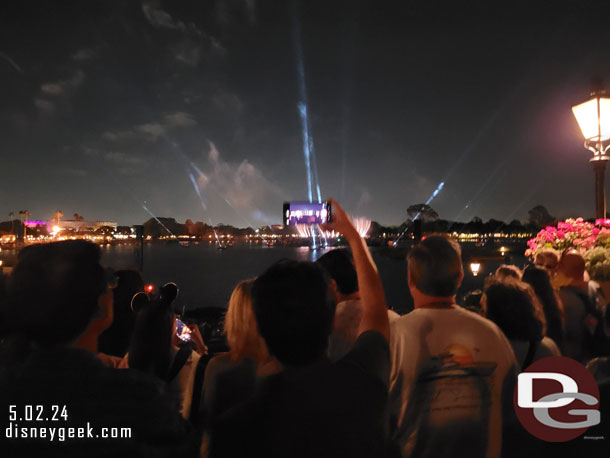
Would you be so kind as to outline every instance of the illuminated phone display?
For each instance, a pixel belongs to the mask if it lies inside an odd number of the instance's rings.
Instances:
[[[296,225],[300,224],[309,225],[314,225],[326,223],[331,220],[331,205],[327,202],[318,203],[314,202],[290,202],[283,205],[283,219],[284,225]]]

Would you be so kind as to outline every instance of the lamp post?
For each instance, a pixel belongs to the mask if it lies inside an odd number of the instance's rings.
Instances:
[[[584,147],[593,153],[593,158],[590,159],[594,169],[595,179],[595,188],[596,218],[606,218],[605,184],[604,186],[606,164],[610,159],[606,154],[610,148],[610,99],[606,95],[606,91],[602,88],[600,83],[596,81],[592,90],[590,98],[585,102],[572,107],[572,110],[585,139]]]
[[[473,275],[473,276],[477,276],[480,270],[481,264],[480,262],[471,262],[470,264],[470,268]]]

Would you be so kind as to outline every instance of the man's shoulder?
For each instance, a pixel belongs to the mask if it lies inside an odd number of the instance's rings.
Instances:
[[[457,305],[453,305],[452,307],[447,309],[427,308],[418,308],[392,321],[392,325],[396,327],[404,327],[415,326],[424,321],[430,320],[437,321],[456,320],[456,319],[475,322],[488,327],[493,324],[490,320],[478,314],[463,308]]]
[[[501,341],[505,344],[505,336],[495,323],[485,317],[456,305],[449,309],[416,309],[409,313],[390,323],[391,329],[391,340],[402,339],[418,339],[418,334],[435,335],[441,334],[450,335],[455,332],[463,333],[465,328],[470,333],[475,333],[481,338]]]

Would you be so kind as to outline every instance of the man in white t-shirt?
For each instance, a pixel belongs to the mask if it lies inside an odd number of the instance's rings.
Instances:
[[[513,416],[512,394],[516,377],[516,363],[514,353],[506,337],[494,323],[455,304],[455,295],[463,278],[461,250],[458,244],[447,237],[434,235],[426,238],[411,250],[408,256],[408,284],[414,300],[414,311],[391,323],[391,354],[392,362],[390,385],[393,414],[397,423],[395,439],[399,442],[405,456],[414,457],[442,456],[499,457],[501,452],[503,419]]]

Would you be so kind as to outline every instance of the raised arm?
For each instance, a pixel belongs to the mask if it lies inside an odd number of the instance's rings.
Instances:
[[[337,202],[331,199],[332,213],[332,221],[322,226],[323,230],[333,230],[342,234],[347,240],[351,248],[355,267],[357,274],[360,296],[362,304],[362,316],[358,332],[359,335],[368,330],[378,331],[389,341],[389,326],[387,308],[382,284],[375,264],[364,240],[358,233],[349,217]]]

